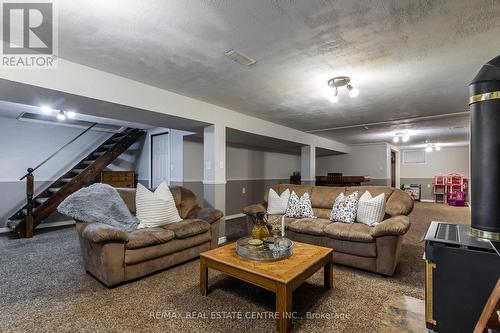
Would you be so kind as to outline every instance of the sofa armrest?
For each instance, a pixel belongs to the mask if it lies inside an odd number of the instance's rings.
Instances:
[[[81,228],[78,228],[81,237],[85,239],[94,243],[115,242],[120,242],[124,243],[128,241],[128,235],[126,232],[114,227],[100,223],[83,223],[87,224]]]
[[[260,203],[259,204],[255,204],[248,206],[243,209],[243,213],[247,215],[248,216],[253,216],[257,213],[262,212],[267,212],[267,210],[264,204]]]
[[[381,222],[377,224],[374,228],[372,235],[373,237],[377,237],[393,235],[404,235],[408,230],[410,226],[410,221],[408,216],[402,215],[392,217]]]
[[[224,216],[223,212],[217,209],[211,208],[201,208],[192,213],[195,213],[190,215],[189,217],[193,218],[197,218],[205,221],[211,224],[219,220]]]

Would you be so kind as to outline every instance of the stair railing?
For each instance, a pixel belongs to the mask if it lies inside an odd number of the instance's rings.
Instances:
[[[27,202],[26,206],[25,229],[25,237],[30,239],[33,235],[33,213],[34,203],[33,199],[34,193],[34,177],[33,172],[35,171],[50,160],[61,151],[93,128],[98,123],[94,123],[86,129],[64,145],[51,155],[36,166],[36,167],[27,169],[27,173],[19,179],[21,181],[26,178],[26,196]]]

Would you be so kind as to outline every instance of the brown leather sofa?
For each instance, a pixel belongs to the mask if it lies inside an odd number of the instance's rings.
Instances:
[[[181,187],[170,187],[180,216],[184,221],[159,227],[140,229],[130,232],[125,232],[111,226],[99,223],[76,221],[76,227],[79,238],[86,271],[91,274],[107,286],[113,286],[166,268],[185,261],[198,257],[200,253],[218,246],[219,232],[219,222],[223,214],[220,210],[208,208],[200,208],[196,196],[188,189]],[[130,211],[135,215],[135,189],[117,189]]]
[[[336,187],[330,187],[284,184],[279,184],[272,187],[279,195],[287,188],[294,191],[300,196],[306,192],[310,195],[312,205],[316,218],[312,219],[308,218],[301,219],[285,218],[286,237],[297,241],[329,247],[334,249],[334,262],[340,264],[378,273],[387,276],[392,276],[398,263],[402,241],[402,237],[408,230],[410,226],[408,215],[413,208],[413,201],[410,196],[401,190],[382,186]],[[333,223],[328,219],[334,202],[338,195],[343,192],[347,195],[357,190],[361,196],[367,189],[374,196],[382,193],[386,194],[386,212],[384,220],[373,227],[360,223],[347,224],[343,223]],[[243,210],[246,215],[251,216],[260,211],[266,211],[268,193],[266,192],[263,204],[250,205]]]

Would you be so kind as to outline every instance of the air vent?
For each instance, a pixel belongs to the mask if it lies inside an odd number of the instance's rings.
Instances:
[[[241,52],[237,50],[230,50],[225,53],[225,55],[234,61],[242,65],[246,66],[250,66],[256,63],[257,61],[249,57]]]
[[[28,113],[24,113],[16,119],[23,121],[42,123],[48,123],[48,124],[64,126],[80,128],[87,128],[93,124],[92,122],[71,119],[67,119],[63,121],[58,121],[55,117],[47,116],[39,114]],[[122,131],[125,127],[118,126],[106,124],[98,124],[93,127],[92,131],[93,130],[105,132],[118,133]]]

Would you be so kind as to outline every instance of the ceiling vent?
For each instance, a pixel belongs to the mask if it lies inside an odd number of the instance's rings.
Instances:
[[[225,55],[234,61],[242,65],[246,66],[250,66],[256,63],[257,61],[251,58],[239,51],[234,49],[229,51],[225,52]]]

